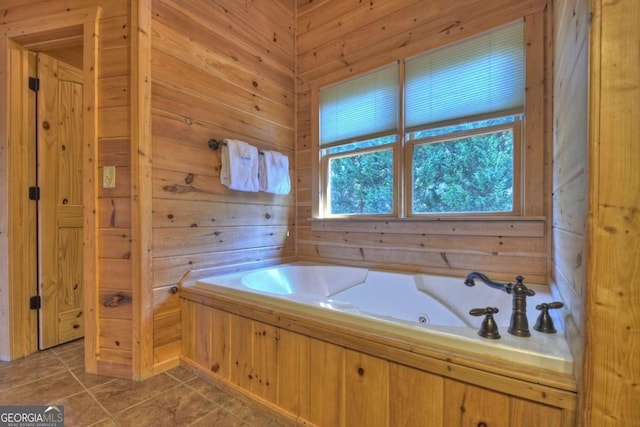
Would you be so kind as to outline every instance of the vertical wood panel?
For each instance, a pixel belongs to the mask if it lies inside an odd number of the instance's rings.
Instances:
[[[299,404],[299,413],[301,418],[310,420],[310,397],[309,399],[311,385],[310,384],[310,376],[311,372],[310,368],[311,356],[311,343],[310,345],[311,338],[300,334],[299,338],[300,342],[299,349],[300,353],[299,376],[299,394],[297,392]]]
[[[58,308],[60,312],[76,309],[82,310],[84,305],[83,297],[82,270],[82,228],[60,228],[58,239],[59,269],[60,285],[58,297]]]
[[[301,365],[304,355],[301,351],[301,346],[302,336],[283,329],[281,329],[277,332],[279,337],[277,343],[278,347],[277,370],[277,405],[290,412],[296,414],[301,413],[301,404],[300,402],[304,395],[300,393],[301,385]]]
[[[563,412],[559,409],[537,404],[524,400],[516,398],[511,398],[511,406],[510,410],[511,414],[509,425],[516,426],[524,426],[532,422],[530,420],[536,420],[536,424],[542,426],[572,426],[575,424],[569,424],[568,420],[563,420]]]
[[[253,358],[251,367],[252,369],[252,386],[251,391],[255,394],[270,402],[277,403],[278,381],[279,338],[279,332],[276,327],[259,322],[253,322]],[[287,370],[292,367],[286,367]]]
[[[197,363],[200,363],[196,358],[196,351],[197,341],[195,337],[196,333],[196,304],[187,300],[182,300],[182,353],[184,356],[193,360]]]
[[[508,426],[510,421],[509,404],[509,397],[505,395],[460,382],[446,379],[444,386],[444,394],[446,397],[444,404],[444,425],[449,426],[478,426],[482,425],[491,426]]]
[[[83,93],[83,117],[85,152],[83,163],[83,175],[84,231],[84,249],[83,281],[86,285],[85,290],[84,306],[85,318],[85,368],[87,372],[94,373],[98,372],[97,361],[97,354],[99,354],[99,335],[100,327],[99,316],[98,293],[100,285],[97,266],[99,257],[98,252],[97,209],[97,191],[95,187],[97,182],[98,134],[98,77],[100,72],[98,42],[99,44],[99,22],[101,9],[97,9],[94,22],[85,22],[83,30],[83,70],[84,74]]]
[[[6,39],[2,39],[1,47],[2,85],[2,121],[0,128],[3,143],[0,143],[0,178],[5,179],[0,196],[2,213],[0,213],[0,266],[2,270],[0,282],[0,317],[6,326],[0,336],[0,357],[5,360],[21,357],[36,351],[38,347],[37,324],[37,313],[29,309],[29,299],[35,292],[38,280],[35,267],[37,250],[36,233],[36,205],[23,197],[30,186],[35,185],[35,132],[29,132],[35,125],[35,94],[29,91],[27,76],[31,73],[35,73],[35,58],[15,43]]]
[[[252,369],[253,357],[253,335],[254,331],[253,326],[253,321],[244,317],[236,316],[232,316],[230,320],[230,348],[231,356],[230,374],[229,378],[233,383],[246,390],[252,390],[253,373]]]
[[[548,202],[545,198],[549,198],[549,185],[546,181],[547,175],[545,165],[546,152],[549,145],[545,123],[546,113],[549,107],[545,100],[547,80],[545,76],[547,68],[538,65],[546,63],[546,47],[544,42],[546,33],[544,12],[539,12],[525,17],[525,38],[526,78],[525,117],[524,135],[525,145],[524,149],[525,157],[524,167],[526,171],[538,170],[538,173],[525,173],[526,178],[523,189],[524,211],[525,216],[544,216],[547,212],[545,208]],[[528,125],[533,122],[534,126]]]
[[[349,350],[345,350],[345,367],[344,371],[345,379],[345,395],[344,406],[346,426],[362,425],[371,426],[389,426],[388,410],[389,406],[389,362],[384,360]]]
[[[445,399],[443,378],[395,363],[389,363],[389,426],[410,426],[414,427],[421,426],[425,427],[443,425],[443,408]]]
[[[197,305],[195,315],[195,340],[197,343],[196,350],[194,354],[194,359],[204,366],[211,366],[212,356],[211,352],[213,343],[212,332],[212,315],[213,311],[210,308],[203,305]]]
[[[40,185],[44,191],[40,203],[38,225],[40,233],[39,240],[39,277],[43,310],[39,320],[41,325],[40,336],[40,345],[46,349],[58,344],[58,332],[56,322],[58,315],[57,290],[60,286],[60,278],[58,274],[58,266],[59,254],[57,226],[57,207],[62,204],[58,194],[59,185],[61,178],[58,173],[61,158],[58,154],[59,148],[59,130],[63,125],[60,115],[60,92],[58,86],[58,60],[48,55],[38,55],[38,76],[42,79],[43,87],[38,93],[38,119],[36,125],[38,129],[38,156],[49,160],[40,164],[38,168],[38,178],[43,181]],[[45,234],[49,238],[42,238]]]
[[[8,237],[10,224],[10,214],[9,209],[0,209],[0,254],[5,256],[0,256],[0,283],[10,283],[10,268],[9,255],[11,251],[11,241]],[[9,138],[10,133],[10,111],[7,82],[0,85],[0,124],[0,136]],[[10,156],[6,143],[0,143],[0,194],[9,195],[9,185],[11,169],[9,167]],[[7,285],[0,288],[6,291],[0,293],[0,321],[6,325],[12,325],[11,310],[12,299]],[[12,333],[13,327],[0,328],[0,357],[3,361],[12,360]],[[9,41],[5,38],[0,38],[0,76],[4,82],[10,78],[8,70],[10,66]],[[8,204],[8,196],[2,196],[0,200]]]
[[[344,383],[345,375],[344,348],[310,338],[309,342],[308,389],[308,396],[309,420],[318,425],[325,426],[337,426],[344,425],[344,421],[342,409],[344,404]]]
[[[133,263],[132,274],[135,320],[133,333],[135,337],[134,360],[134,373],[137,378],[145,378],[152,375],[154,362],[163,364],[163,360],[153,361],[154,335],[160,328],[154,325],[153,300],[152,243],[152,177],[151,164],[152,160],[151,97],[151,0],[132,0],[131,5],[131,21],[133,33],[131,39],[131,61],[132,65],[131,86],[131,107],[132,113],[130,134],[131,140],[131,165],[132,255]]]
[[[631,189],[640,181],[640,170],[637,166],[640,150],[638,139],[640,132],[639,108],[640,102],[640,8],[640,2],[620,2],[592,1],[592,18],[590,40],[589,114],[592,119],[589,129],[589,218],[587,230],[588,246],[590,252],[587,272],[585,341],[581,422],[587,425],[621,425],[637,423],[640,418],[640,388],[637,383],[640,376],[640,358],[631,355],[640,344],[640,232],[640,193]]]
[[[230,379],[231,373],[230,344],[231,322],[229,313],[214,309],[212,331],[212,344],[211,355],[212,363],[210,369],[215,375],[226,379]]]

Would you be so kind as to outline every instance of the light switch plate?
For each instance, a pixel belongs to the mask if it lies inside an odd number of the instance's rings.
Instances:
[[[104,166],[103,169],[103,188],[115,188],[115,166]]]

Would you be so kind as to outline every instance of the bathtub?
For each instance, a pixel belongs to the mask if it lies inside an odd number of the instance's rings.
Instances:
[[[475,287],[464,286],[464,278],[392,272],[354,267],[298,262],[248,271],[219,275],[198,279],[194,286],[213,293],[230,296],[287,312],[314,316],[374,333],[411,340],[427,345],[431,344],[441,349],[495,359],[504,359],[510,362],[569,374],[573,373],[573,362],[569,346],[565,338],[561,316],[552,309],[551,314],[558,332],[554,334],[541,333],[532,329],[539,313],[535,308],[537,304],[559,300],[551,294],[548,286],[524,283],[537,294],[527,298],[527,312],[531,337],[516,337],[507,332],[512,310],[512,295],[489,287],[478,281]],[[469,316],[469,309],[495,306],[499,311],[494,316],[501,335],[501,339],[485,339],[476,334],[484,318]]]

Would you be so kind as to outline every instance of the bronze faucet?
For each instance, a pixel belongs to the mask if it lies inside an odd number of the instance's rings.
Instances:
[[[529,337],[530,335],[526,313],[526,297],[535,295],[534,291],[526,287],[523,283],[524,278],[521,276],[516,276],[516,283],[502,283],[493,281],[483,274],[478,272],[471,272],[464,282],[466,286],[475,286],[475,279],[479,279],[487,285],[493,288],[501,290],[509,294],[513,294],[513,309],[508,332],[514,335],[522,337]]]
[[[544,303],[536,305],[536,309],[541,311],[541,312],[533,328],[537,331],[547,333],[555,333],[557,332],[554,326],[553,321],[549,313],[549,309],[558,309],[564,307],[564,303],[559,301],[548,303]]]
[[[480,316],[485,315],[485,318],[482,323],[480,328],[477,333],[481,336],[485,338],[494,339],[499,339],[500,335],[498,329],[498,327],[493,317],[493,315],[499,311],[499,309],[495,307],[487,307],[485,308],[475,308],[470,310],[468,314],[475,316]]]

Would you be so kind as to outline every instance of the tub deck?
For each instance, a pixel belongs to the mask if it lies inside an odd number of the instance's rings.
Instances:
[[[532,330],[538,313],[534,305],[555,300],[545,285],[526,285],[536,291],[536,296],[528,298],[528,314],[531,337],[526,338],[514,336],[506,332],[511,313],[511,295],[479,284],[471,289],[463,285],[463,279],[419,274],[409,274],[350,268],[323,279],[313,263],[295,263],[289,265],[309,268],[312,277],[320,281],[315,285],[310,285],[310,278],[291,272],[298,284],[290,285],[280,277],[271,284],[268,275],[272,268],[213,276],[196,280],[194,290],[200,295],[209,295],[238,303],[277,311],[283,317],[287,312],[296,317],[312,318],[373,335],[407,343],[411,346],[434,349],[450,357],[454,355],[465,355],[494,366],[504,365],[525,367],[570,376],[573,372],[573,361],[559,316],[552,312],[559,333],[547,334]],[[500,311],[495,316],[502,336],[499,340],[491,340],[478,336],[477,331],[483,319],[468,315],[469,309],[488,306],[498,307]],[[338,281],[339,277],[346,277],[345,281]]]

